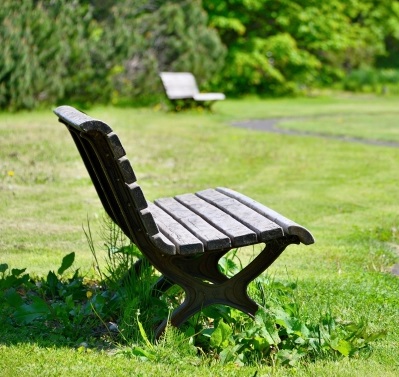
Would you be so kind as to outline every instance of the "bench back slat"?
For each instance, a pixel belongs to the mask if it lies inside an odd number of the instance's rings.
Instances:
[[[182,99],[193,98],[199,91],[195,78],[192,73],[186,72],[161,72],[160,75],[163,84],[167,95],[169,99]]]
[[[69,106],[60,106],[54,112],[67,127],[71,134],[80,153],[102,203],[107,213],[111,218],[133,242],[140,247],[140,243],[149,241],[154,244],[163,252],[169,254],[174,254],[176,250],[175,246],[162,237],[151,213],[148,209],[147,203],[143,193],[136,181],[136,177],[119,139],[109,126],[102,122],[93,119]]]

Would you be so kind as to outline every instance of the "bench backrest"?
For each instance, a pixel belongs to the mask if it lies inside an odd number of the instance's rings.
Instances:
[[[103,122],[94,119],[69,106],[61,106],[54,110],[59,119],[69,130],[78,149],[105,210],[110,217],[140,249],[143,245],[148,250],[151,245],[168,254],[175,254],[175,246],[167,242],[161,234],[148,207],[147,202],[141,189],[137,182],[135,174],[118,137],[108,125]]]
[[[163,84],[167,95],[169,99],[181,99],[192,98],[194,95],[199,93],[199,91],[195,78],[192,73],[186,72],[161,72],[160,75]]]

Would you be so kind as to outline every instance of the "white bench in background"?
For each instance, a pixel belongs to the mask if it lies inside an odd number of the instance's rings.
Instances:
[[[168,98],[170,101],[174,102],[179,100],[199,102],[205,107],[210,107],[214,101],[224,100],[226,96],[222,93],[200,93],[194,75],[188,72],[161,72],[160,76]]]

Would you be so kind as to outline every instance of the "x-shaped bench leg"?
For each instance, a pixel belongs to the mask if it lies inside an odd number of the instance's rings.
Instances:
[[[189,260],[182,258],[175,258],[170,261],[174,266],[171,269],[179,271],[174,271],[174,282],[182,287],[186,294],[184,302],[172,313],[170,320],[172,325],[178,327],[184,323],[191,316],[206,307],[213,304],[222,304],[230,306],[240,310],[253,317],[259,306],[248,296],[247,290],[248,284],[263,272],[273,263],[289,244],[299,244],[299,239],[295,236],[287,236],[282,238],[276,239],[268,242],[262,252],[242,270],[229,279],[221,273],[218,278],[214,279],[214,271],[209,274],[204,273],[200,276],[190,275]],[[165,319],[156,330],[155,335],[157,339],[160,336],[168,323]],[[214,260],[216,269],[219,258],[215,255]],[[211,284],[202,280],[208,280],[215,284]],[[203,264],[197,262],[197,267]],[[191,266],[191,272],[195,270]]]

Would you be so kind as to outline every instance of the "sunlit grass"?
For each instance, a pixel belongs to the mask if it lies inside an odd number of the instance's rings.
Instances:
[[[351,143],[312,136],[280,135],[229,126],[235,120],[292,117],[291,121],[280,125],[298,130],[375,139],[398,140],[398,97],[347,97],[269,100],[229,100],[216,104],[214,113],[195,111],[176,114],[157,109],[121,109],[104,107],[87,110],[90,115],[108,122],[117,132],[136,171],[139,182],[149,200],[161,197],[218,186],[230,187],[258,200],[311,230],[318,242],[310,247],[289,247],[271,268],[270,272],[283,280],[298,280],[305,309],[316,319],[320,310],[329,309],[346,319],[357,319],[364,315],[376,330],[387,329],[388,337],[377,344],[374,352],[368,360],[344,360],[338,363],[325,361],[297,368],[294,375],[359,376],[393,376],[398,373],[399,335],[395,320],[395,311],[398,307],[399,279],[388,272],[397,259],[395,247],[398,243],[399,211],[397,176],[399,149]],[[92,259],[82,228],[89,218],[97,244],[102,247],[101,237],[96,233],[103,210],[77,151],[66,129],[49,110],[34,113],[0,114],[0,262],[19,268],[27,267],[29,272],[43,274],[57,267],[62,257],[72,251],[76,252],[76,266],[90,274]],[[28,367],[27,352],[31,353],[32,374],[46,375],[44,364],[56,365],[62,375],[72,374],[83,375],[89,370],[98,375],[107,375],[105,370],[116,363],[118,367],[113,375],[135,373],[145,375],[175,375],[177,366],[139,364],[135,361],[95,353],[81,355],[70,349],[51,349],[47,351],[37,345],[24,344],[19,346],[0,345],[0,364],[8,375]],[[254,369],[239,370],[216,367],[183,365],[181,375],[254,375]],[[290,370],[275,371],[276,376],[291,375]],[[264,369],[257,375],[266,375],[272,371]],[[251,250],[244,250],[244,255],[251,255]]]

